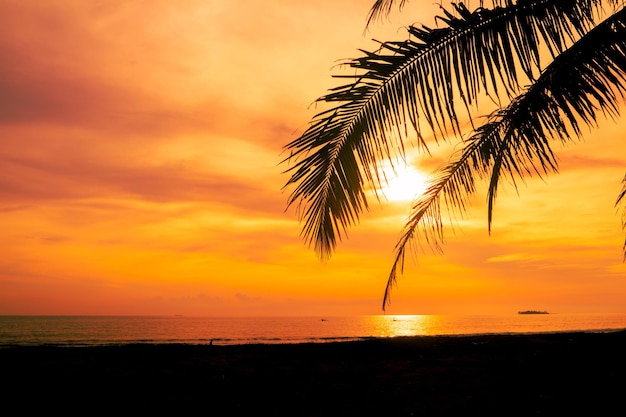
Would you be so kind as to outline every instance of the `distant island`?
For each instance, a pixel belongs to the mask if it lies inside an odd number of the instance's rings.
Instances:
[[[525,310],[523,311],[519,311],[518,314],[549,314],[548,311],[532,310]]]

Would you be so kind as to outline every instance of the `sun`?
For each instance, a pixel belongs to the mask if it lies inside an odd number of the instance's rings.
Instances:
[[[409,164],[404,166],[396,167],[395,172],[391,166],[386,167],[381,170],[381,187],[376,191],[381,194],[389,201],[393,202],[412,201],[426,190],[427,176]],[[387,177],[387,181],[383,180]]]

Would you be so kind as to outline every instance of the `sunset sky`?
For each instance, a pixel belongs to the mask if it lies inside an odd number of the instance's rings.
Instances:
[[[317,110],[310,104],[334,85],[337,60],[361,56],[357,48],[376,49],[373,40],[405,39],[401,25],[431,22],[438,10],[432,1],[415,0],[401,13],[393,13],[364,32],[367,14],[374,0],[63,0],[0,1],[0,314],[67,314],[249,316],[382,314],[381,302],[394,247],[411,205],[400,186],[389,189],[387,204],[371,199],[371,208],[325,264],[303,243],[295,210],[286,210],[284,146],[302,133]],[[497,200],[492,234],[488,234],[484,192],[477,195],[469,212],[448,235],[443,255],[419,252],[416,262],[410,261],[392,296],[389,314],[475,314],[512,313],[525,308],[567,313],[626,312],[626,265],[622,261],[623,232],[615,203],[626,168],[625,120],[600,120],[600,129],[588,131],[583,142],[566,147],[556,144],[561,173],[542,179],[528,179],[518,192],[506,183]],[[432,161],[409,153],[414,178],[424,179],[446,154],[435,152]]]

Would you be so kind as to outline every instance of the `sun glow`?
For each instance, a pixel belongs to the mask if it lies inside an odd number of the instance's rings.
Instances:
[[[380,194],[384,195],[387,200],[392,202],[411,201],[421,194],[426,190],[426,186],[427,176],[410,165],[395,168],[395,173],[393,168],[389,167],[383,168],[380,172],[382,187],[377,190]]]

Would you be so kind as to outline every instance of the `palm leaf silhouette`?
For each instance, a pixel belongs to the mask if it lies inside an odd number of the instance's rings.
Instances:
[[[501,175],[508,175],[513,182],[533,173],[541,175],[558,170],[550,144],[551,139],[569,140],[582,134],[578,123],[596,127],[598,114],[617,116],[624,89],[624,15],[620,9],[602,21],[602,7],[615,3],[596,0],[522,0],[495,2],[492,9],[480,7],[471,12],[463,3],[455,4],[438,16],[439,28],[409,26],[409,40],[382,43],[376,52],[362,51],[364,55],[347,63],[357,74],[343,77],[351,82],[333,89],[316,101],[332,105],[316,115],[308,129],[298,138],[285,146],[290,155],[282,162],[294,163],[285,171],[291,175],[284,188],[294,187],[287,206],[297,205],[299,218],[303,221],[302,235],[323,259],[328,258],[348,229],[368,207],[365,185],[380,187],[384,179],[377,174],[381,161],[402,157],[408,143],[428,152],[428,136],[436,142],[463,137],[458,108],[471,122],[479,100],[488,97],[496,103],[506,99],[510,104],[496,111],[468,139],[461,139],[464,149],[434,176],[424,196],[416,203],[396,249],[396,257],[389,276],[383,301],[383,309],[388,305],[390,291],[403,267],[406,248],[418,234],[437,250],[443,242],[441,197],[447,206],[464,211],[467,197],[475,192],[475,179],[488,178],[488,224],[491,228],[493,207]],[[391,10],[394,0],[378,0],[372,8],[368,22]]]

